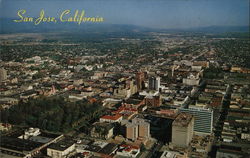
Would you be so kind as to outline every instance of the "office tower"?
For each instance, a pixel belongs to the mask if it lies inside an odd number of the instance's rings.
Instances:
[[[194,116],[195,117],[194,124],[194,132],[198,134],[208,134],[208,135],[212,133],[213,123],[213,111],[209,109],[206,109],[198,107],[190,107],[188,108],[180,108],[179,111],[181,112],[185,112],[190,114]]]
[[[145,139],[150,138],[150,123],[147,122],[143,119],[139,118],[135,118],[131,121],[133,122],[126,121],[128,122],[123,122],[125,123],[126,131],[126,138],[134,141],[138,139],[138,138],[142,138]]]
[[[146,122],[144,119],[136,118],[132,120],[133,123],[138,125],[138,137],[145,138],[149,138],[150,136],[150,123]]]
[[[194,118],[193,116],[187,113],[180,113],[176,118],[173,123],[172,126],[172,143],[174,146],[183,147],[188,147],[188,146],[191,141],[193,136]]]
[[[149,88],[148,86],[149,90],[154,90],[159,91],[160,85],[160,77],[150,77],[149,80]]]
[[[7,72],[4,68],[0,68],[0,82],[6,80],[7,78]]]
[[[143,72],[140,72],[136,73],[136,83],[138,91],[142,90],[144,86],[145,74]]]
[[[162,102],[162,100],[161,95],[156,95],[158,96],[146,96],[145,99],[145,104],[148,106],[161,106]]]
[[[135,140],[138,138],[138,125],[133,123],[128,122],[126,125],[126,138],[134,141]]]

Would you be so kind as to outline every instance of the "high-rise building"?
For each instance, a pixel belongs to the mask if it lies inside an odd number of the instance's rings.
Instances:
[[[126,125],[126,138],[134,141],[135,140],[138,138],[138,125],[130,122],[129,121]]]
[[[191,107],[187,108],[180,108],[179,111],[181,112],[185,112],[190,114],[194,116],[194,132],[198,134],[210,134],[212,133],[213,123],[213,111],[210,109],[206,109],[198,107]]]
[[[149,87],[148,85],[149,90],[154,90],[159,91],[160,85],[160,77],[150,77],[149,80]]]
[[[160,106],[162,104],[162,100],[161,95],[156,95],[158,96],[146,96],[145,99],[145,104],[148,106]]]
[[[191,115],[187,113],[180,113],[173,122],[172,127],[172,143],[174,146],[183,147],[188,147],[188,146],[192,139],[193,135],[194,117]]]
[[[136,118],[131,121],[135,124],[138,124],[138,137],[145,138],[149,138],[150,136],[150,123],[147,122],[143,119],[137,118]]]
[[[4,68],[0,68],[0,82],[6,80],[7,78],[7,72]]]
[[[134,141],[138,139],[139,138],[143,138],[145,139],[150,138],[150,123],[147,122],[143,119],[138,118],[134,118],[131,122],[127,121],[123,123],[125,123],[126,131],[126,138]]]
[[[140,72],[136,73],[136,83],[138,91],[142,90],[144,86],[145,74],[143,72]]]

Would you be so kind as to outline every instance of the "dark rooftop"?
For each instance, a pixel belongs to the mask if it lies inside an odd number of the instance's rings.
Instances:
[[[135,105],[139,104],[142,100],[136,99],[131,99],[131,98],[127,100],[126,99],[125,103],[130,104],[134,104]]]
[[[117,148],[117,145],[113,143],[110,143],[107,145],[98,152],[103,153],[109,155]]]
[[[43,145],[43,143],[36,142],[28,140],[16,138],[8,137],[2,137],[1,139],[0,146],[2,148],[12,149],[11,150],[22,152],[25,151],[31,151]]]
[[[76,142],[72,139],[68,138],[65,138],[57,142],[50,145],[49,145],[48,149],[49,148],[57,150],[62,151],[68,148],[74,144]]]

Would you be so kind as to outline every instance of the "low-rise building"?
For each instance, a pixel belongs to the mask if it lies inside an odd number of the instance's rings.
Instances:
[[[114,114],[116,115],[105,115],[100,118],[100,122],[111,122],[109,123],[117,122],[121,122],[122,118],[123,119],[122,115],[118,114]]]
[[[165,150],[162,154],[160,158],[187,158],[187,154],[183,154],[179,152],[175,151],[173,151]]]
[[[93,124],[93,127],[91,131],[91,137],[99,138],[108,139],[112,137],[113,136],[113,132],[114,128],[112,124],[111,123],[103,122],[97,122]]]
[[[123,144],[125,145],[121,145],[119,149],[116,153],[118,156],[122,156],[134,158],[137,157],[140,152],[140,148],[136,146],[127,145]]]
[[[63,158],[74,150],[75,150],[75,142],[73,140],[68,138],[65,138],[61,140],[48,146],[47,151],[47,155],[52,157],[55,158]]]
[[[50,133],[47,133],[35,128],[30,128],[23,133],[23,131],[22,130],[11,133],[7,136],[3,137],[1,137],[0,150],[0,157],[12,157],[19,158],[17,157],[27,158],[34,157],[41,153],[40,151],[44,149],[51,144],[57,141],[63,137],[63,135],[59,135]]]
[[[191,74],[191,75],[186,78],[183,78],[183,84],[192,86],[196,86],[199,85],[200,81],[199,77],[195,76]]]

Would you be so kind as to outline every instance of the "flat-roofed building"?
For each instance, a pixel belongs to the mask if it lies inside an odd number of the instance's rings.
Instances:
[[[9,158],[13,157],[14,158],[23,157],[27,158],[28,157],[34,157],[41,153],[40,151],[42,150],[54,142],[55,142],[63,137],[63,135],[60,135],[49,133],[44,132],[37,129],[32,128],[27,130],[26,129],[25,134],[22,130],[11,133],[7,136],[1,138],[0,149],[0,156],[1,158],[5,158],[5,157]]]
[[[113,136],[113,132],[114,126],[113,127],[112,123],[104,122],[97,122],[91,125],[94,127],[92,128],[90,133],[92,137],[97,138],[108,139]]]
[[[145,76],[144,72],[139,72],[137,73],[136,74],[136,83],[138,91],[140,91],[144,88],[144,84]]]
[[[129,121],[126,125],[126,138],[134,141],[138,138],[138,125],[130,122]]]
[[[7,78],[7,72],[4,68],[0,68],[0,82],[6,80]]]
[[[181,112],[185,112],[190,114],[194,116],[194,132],[197,134],[206,134],[210,135],[212,133],[213,123],[213,110],[209,109],[207,109],[200,107],[190,107],[188,108],[180,108],[179,111]]]
[[[118,114],[114,114],[116,115],[105,115],[100,118],[100,122],[108,122],[112,123],[117,122],[121,122],[122,118],[123,118],[122,115]]]
[[[125,121],[121,123],[124,124],[126,128],[126,138],[134,141],[138,139],[139,138],[146,139],[150,138],[150,123],[149,123],[143,119],[139,118],[135,118],[131,121],[133,122]]]
[[[173,122],[172,127],[172,144],[175,146],[184,147],[188,147],[188,146],[192,139],[193,135],[194,117],[191,115],[187,113],[180,113]]]
[[[153,77],[155,76],[149,78],[149,87],[148,85],[149,90],[154,90],[159,91],[160,85],[160,77]]]
[[[140,152],[140,148],[136,146],[133,146],[124,144],[122,145],[121,145],[119,149],[116,153],[118,156],[129,157],[134,158],[138,156]]]
[[[61,140],[48,146],[47,151],[47,155],[52,157],[55,158],[63,158],[74,150],[75,150],[75,143],[72,139],[66,138],[65,138]]]
[[[187,158],[187,154],[186,153],[182,153],[175,151],[173,151],[165,150],[162,154],[160,158]]]
[[[160,95],[156,96],[146,96],[145,99],[145,104],[148,106],[160,106],[162,103],[162,99]]]
[[[149,138],[150,136],[150,123],[146,122],[144,119],[136,118],[132,120],[133,123],[138,124],[138,137],[145,138]]]

